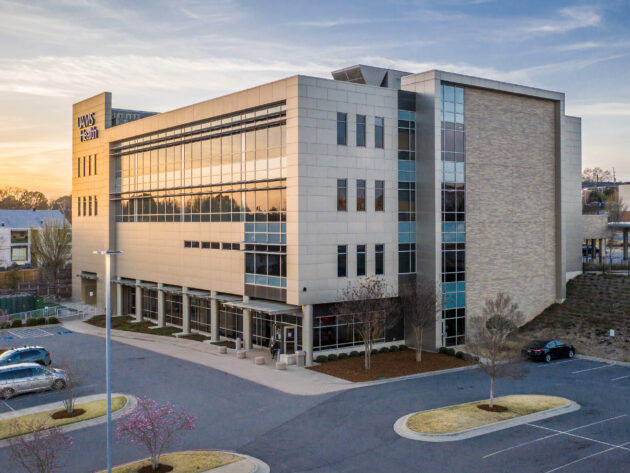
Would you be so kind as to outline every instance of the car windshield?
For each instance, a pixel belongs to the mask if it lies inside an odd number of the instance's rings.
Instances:
[[[547,340],[536,340],[532,342],[531,342],[529,346],[532,348],[536,348],[536,349],[544,347],[548,342]]]
[[[1,354],[0,355],[0,360],[3,359],[5,359],[9,357],[12,353],[13,352],[8,351],[6,352],[5,352]]]

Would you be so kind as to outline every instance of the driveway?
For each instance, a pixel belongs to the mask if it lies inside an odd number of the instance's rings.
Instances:
[[[476,370],[471,370],[394,382],[318,396],[299,396],[289,395],[197,364],[119,343],[112,342],[113,391],[130,393],[187,407],[198,419],[196,430],[185,435],[185,448],[235,450],[261,459],[270,465],[273,473],[324,472],[548,472],[624,471],[630,461],[630,368],[585,360],[561,361],[549,364],[529,363],[530,373],[520,381],[498,381],[498,395],[521,393],[552,394],[573,399],[583,407],[577,412],[459,442],[427,444],[397,437],[392,427],[397,418],[410,412],[487,398],[488,379]],[[98,337],[73,333],[55,334],[20,340],[20,344],[41,344],[50,350],[55,364],[70,359],[81,360],[87,367],[80,394],[104,393],[104,340]],[[70,456],[65,472],[89,472],[105,466],[105,425],[74,432],[74,453],[90,451],[95,454]],[[41,393],[21,396],[0,404],[0,410],[26,407],[53,400],[59,393]],[[136,447],[115,443],[113,456],[116,465],[143,456],[144,452]],[[0,453],[0,464],[5,464],[8,452],[5,448]],[[0,348],[15,345],[10,341],[0,341]]]

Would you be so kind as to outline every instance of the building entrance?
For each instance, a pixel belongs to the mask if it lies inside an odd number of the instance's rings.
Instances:
[[[298,317],[282,314],[266,314],[259,312],[253,311],[252,316],[252,344],[267,348],[270,347],[273,340],[278,342],[283,353],[293,353],[301,347],[301,343],[300,330],[298,326]]]

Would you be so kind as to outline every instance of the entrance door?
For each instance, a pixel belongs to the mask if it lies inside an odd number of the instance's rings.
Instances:
[[[297,327],[293,325],[285,325],[283,328],[283,353],[289,354],[293,354],[297,349]]]

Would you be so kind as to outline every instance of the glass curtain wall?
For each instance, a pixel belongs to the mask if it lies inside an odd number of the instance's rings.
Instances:
[[[179,327],[183,327],[182,297],[182,294],[175,293],[169,292],[165,292],[164,296],[164,300],[165,322]]]
[[[218,303],[219,318],[219,335],[234,340],[237,338],[243,339],[243,326],[242,309],[230,307],[220,302]]]
[[[441,104],[442,166],[442,312],[445,338],[444,342],[446,346],[460,345],[465,343],[465,229],[465,133],[464,110],[464,88],[442,84],[441,89],[442,102]]]
[[[416,273],[416,227],[415,200],[416,196],[415,159],[415,93],[399,91],[398,100],[398,224],[398,233],[399,259],[398,270],[399,274]]]
[[[192,330],[196,330],[207,333],[211,333],[211,302],[209,299],[197,297],[191,297],[190,302],[190,326]]]
[[[314,317],[313,340],[313,347],[314,351],[334,349],[342,348],[352,346],[362,346],[363,342],[355,327],[360,323],[354,320],[348,324],[340,315],[324,315]],[[374,343],[404,340],[404,327],[401,319],[394,327],[387,328],[384,323],[379,330],[379,337],[374,340]]]
[[[157,303],[157,289],[152,289],[142,288],[142,310],[143,318],[148,319],[153,321],[157,321],[158,316]]]

